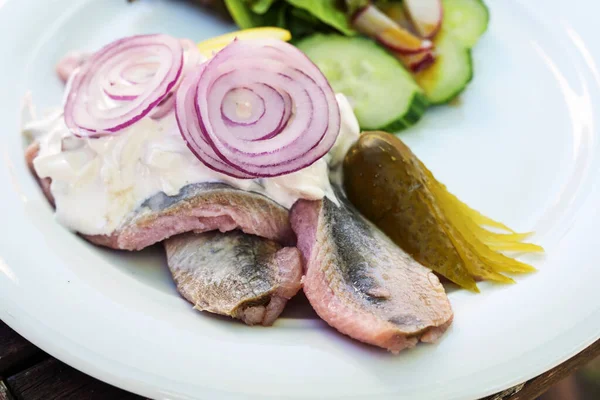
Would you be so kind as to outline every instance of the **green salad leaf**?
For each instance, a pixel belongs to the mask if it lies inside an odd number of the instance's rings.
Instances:
[[[286,27],[291,33],[294,41],[317,32],[335,32],[334,29],[324,23],[318,19],[312,14],[305,10],[288,5],[288,9],[286,15]]]
[[[334,30],[349,36],[357,34],[350,25],[346,12],[347,8],[359,6],[369,0],[347,0],[349,4],[345,4],[343,0],[223,0],[234,21],[241,29],[245,29],[262,26],[276,26],[288,29],[296,39],[317,32],[330,32]]]
[[[339,2],[336,0],[285,0],[290,4],[298,9],[304,10],[312,15],[325,24],[348,36],[352,36],[356,34],[356,31],[352,29],[350,25],[344,9],[339,6]]]
[[[247,0],[249,3],[250,8],[254,13],[261,14],[261,15],[266,13],[270,8],[277,0]]]
[[[236,24],[242,29],[246,29],[254,27],[260,25],[259,16],[252,12],[252,11],[247,3],[241,0],[225,0],[225,4],[231,16]]]
[[[352,18],[357,11],[367,6],[371,3],[371,0],[346,0],[345,3],[346,3],[347,13],[348,17]]]
[[[226,7],[234,21],[241,29],[246,29],[263,26],[272,26],[285,27],[285,18],[286,4],[275,0],[224,0]],[[255,9],[259,9],[262,13],[255,12]]]

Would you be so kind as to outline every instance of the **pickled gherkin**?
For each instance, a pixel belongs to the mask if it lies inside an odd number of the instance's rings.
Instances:
[[[505,283],[514,283],[513,279],[504,273],[520,273],[536,271],[533,267],[508,256],[502,252],[542,252],[542,247],[523,241],[530,235],[515,232],[505,225],[481,214],[461,201],[447,190],[401,140],[395,136],[384,132],[365,132],[349,151],[344,161],[344,188],[349,199],[363,214],[380,228],[397,244],[419,262],[451,281],[466,289],[478,292],[476,281],[487,280]]]

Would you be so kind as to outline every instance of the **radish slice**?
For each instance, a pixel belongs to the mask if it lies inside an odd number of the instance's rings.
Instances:
[[[412,54],[424,52],[432,49],[433,45],[431,41],[422,39],[414,35],[407,30],[401,27],[378,9],[378,8],[372,5],[368,5],[356,13],[353,19],[353,25],[357,30],[366,35],[377,40],[382,44],[391,50],[403,54]]]
[[[399,58],[405,66],[409,68],[412,72],[416,73],[424,70],[431,66],[435,61],[435,55],[433,51],[428,51],[423,53],[404,55],[400,54],[396,54],[397,58]]]
[[[413,34],[418,35],[418,33],[415,28],[410,18],[407,14],[402,3],[398,2],[390,2],[388,3],[384,3],[379,6],[380,10],[401,27]]]
[[[443,15],[443,9],[441,0],[404,0],[404,6],[418,32],[422,37],[430,39],[436,35],[442,25]]]
[[[175,111],[181,134],[187,145],[200,161],[210,168],[231,176],[244,179],[284,175],[308,167],[325,155],[334,144],[340,129],[340,113],[334,93],[321,71],[301,52],[295,47],[282,41],[271,39],[257,40],[236,40],[228,45],[211,59],[186,76],[176,94]]]

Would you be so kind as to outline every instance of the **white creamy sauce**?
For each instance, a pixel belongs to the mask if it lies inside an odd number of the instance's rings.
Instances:
[[[171,195],[177,195],[181,188],[189,184],[204,182],[224,182],[236,188],[261,193],[288,208],[299,198],[315,200],[326,196],[337,202],[328,178],[328,164],[332,166],[340,164],[347,150],[359,135],[359,127],[350,105],[343,95],[336,96],[340,108],[342,120],[340,133],[336,143],[327,156],[308,167],[294,173],[278,177],[250,180],[236,179],[212,170],[199,161],[187,147],[180,135],[173,112],[159,120],[146,117],[116,134],[94,139],[74,137],[65,125],[61,108],[37,120],[32,112],[31,120],[24,125],[24,133],[40,143],[40,151],[34,162],[34,167],[39,177],[52,179],[51,189],[56,205],[56,217],[60,223],[73,230],[86,234],[110,234],[126,220],[127,216],[151,196],[161,192]]]
[[[330,167],[333,168],[340,165],[349,149],[358,139],[360,134],[360,129],[358,121],[354,113],[351,105],[347,98],[342,93],[336,94],[336,98],[340,111],[341,117],[340,132],[336,140],[335,144],[326,156],[327,161]]]

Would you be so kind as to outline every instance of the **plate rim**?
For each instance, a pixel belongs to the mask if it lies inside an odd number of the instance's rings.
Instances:
[[[29,321],[26,319],[32,317],[22,309],[15,302],[9,301],[0,306],[0,319],[22,336],[38,346],[52,356],[100,380],[108,383],[145,396],[161,398],[175,395],[171,393],[166,393],[153,383],[153,387],[148,386],[148,380],[133,379],[124,379],[125,373],[121,374],[115,370],[108,371],[96,366],[91,355],[95,354],[91,349],[87,348],[72,352],[60,347],[61,339],[69,339],[58,332],[54,335],[46,336],[43,332],[45,326],[33,326],[41,322],[33,319]],[[600,326],[598,326],[594,333],[592,328],[586,339],[573,346],[571,351],[562,354],[545,363],[544,367],[540,367],[523,381],[521,377],[512,382],[503,384],[499,387],[489,388],[488,393],[481,396],[490,395],[524,382],[545,372],[564,362],[591,345],[600,338]],[[594,321],[600,321],[600,308],[596,308],[587,318],[594,318]],[[18,318],[13,314],[27,315],[28,318]],[[0,256],[0,272],[2,272],[2,260]],[[600,61],[600,53],[594,56]],[[452,398],[464,398],[457,395]],[[87,353],[87,358],[80,356]],[[567,335],[565,330],[561,335]],[[14,5],[15,1],[8,1]],[[2,4],[0,0],[0,14]],[[126,368],[125,364],[118,364]],[[4,298],[1,293],[0,298]],[[75,343],[75,347],[80,346]]]

